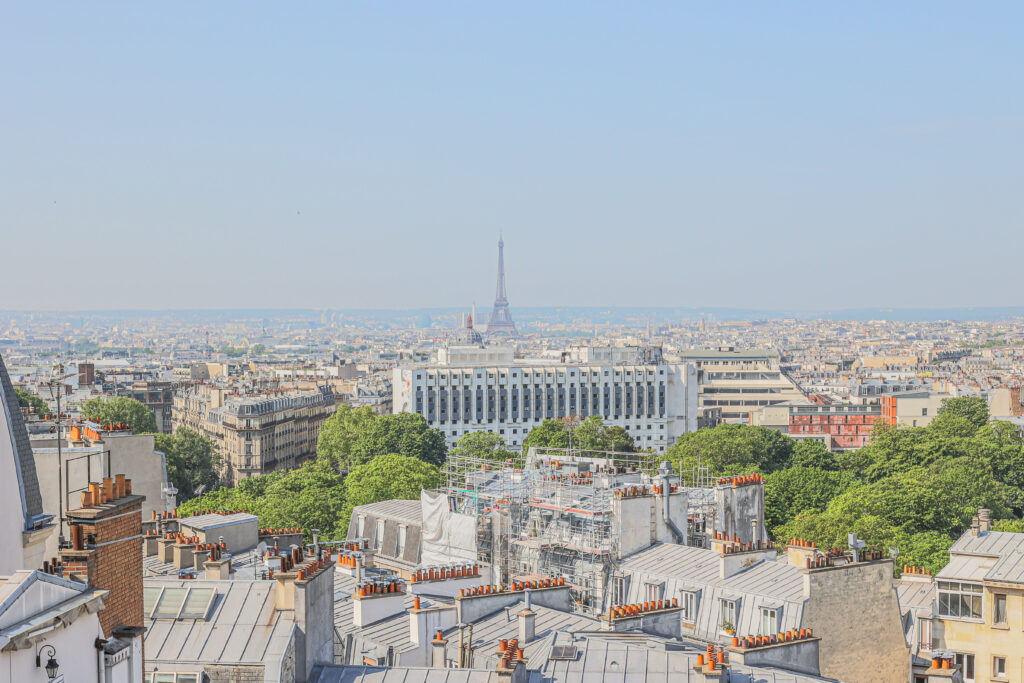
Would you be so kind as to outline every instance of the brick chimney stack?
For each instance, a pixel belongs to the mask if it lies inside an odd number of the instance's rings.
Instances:
[[[105,637],[110,637],[115,629],[123,627],[143,627],[143,592],[141,506],[146,497],[132,494],[131,480],[120,474],[113,478],[105,478],[103,482],[90,484],[89,490],[82,492],[82,507],[66,512],[71,532],[72,548],[59,551],[66,577],[81,580],[91,587],[105,589],[110,592],[104,600],[105,608],[98,614]]]

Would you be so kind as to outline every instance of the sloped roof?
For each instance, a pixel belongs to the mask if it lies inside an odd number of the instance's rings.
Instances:
[[[0,355],[0,402],[6,414],[10,435],[0,435],[0,457],[6,457],[10,446],[13,457],[17,460],[23,511],[27,522],[32,517],[43,514],[43,509],[33,454],[18,400],[2,357]]]

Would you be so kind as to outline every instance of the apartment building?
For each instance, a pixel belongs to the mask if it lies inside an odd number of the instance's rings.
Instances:
[[[174,398],[173,419],[175,427],[182,425],[210,436],[217,445],[225,466],[222,479],[232,486],[242,479],[271,471],[292,469],[315,456],[320,427],[335,409],[334,394],[328,389],[310,391],[294,390],[274,390],[245,396],[226,387],[200,384],[180,391]]]
[[[511,347],[465,344],[442,347],[436,362],[395,368],[393,372],[393,411],[423,414],[429,424],[443,432],[449,445],[473,430],[498,432],[511,447],[521,446],[530,430],[545,419],[599,415],[607,425],[622,426],[635,440],[638,447],[662,452],[684,433],[697,428],[697,397],[696,368],[690,363],[665,363],[660,348],[632,347],[569,347],[558,360],[515,359]]]
[[[801,402],[764,407],[750,414],[750,424],[776,429],[796,440],[819,440],[831,450],[844,450],[860,448],[870,442],[875,423],[883,421],[883,407],[877,404],[817,404]]]
[[[988,510],[980,510],[970,529],[950,547],[950,563],[937,574],[935,584],[936,608],[932,636],[936,648],[955,653],[956,662],[961,665],[965,683],[976,681],[1024,681],[1024,595],[1024,534],[992,531]]]
[[[172,412],[174,391],[178,383],[173,381],[147,380],[134,381],[130,386],[120,386],[114,389],[113,395],[132,398],[144,404],[154,414],[158,432],[168,434],[172,432]]]
[[[740,350],[730,346],[713,349],[685,350],[678,354],[680,362],[695,365],[697,372],[699,410],[702,414],[720,409],[722,422],[748,422],[750,413],[764,407],[805,398],[801,388],[781,367],[779,354],[772,350],[760,349]]]

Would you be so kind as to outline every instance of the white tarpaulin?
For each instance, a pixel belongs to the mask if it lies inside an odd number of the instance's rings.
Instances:
[[[446,494],[433,494],[422,490],[421,495],[422,526],[421,545],[421,562],[425,565],[447,564],[456,561],[464,561],[475,562],[477,558],[476,547],[476,517],[452,512]]]

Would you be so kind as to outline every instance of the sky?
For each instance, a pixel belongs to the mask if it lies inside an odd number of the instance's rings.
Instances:
[[[151,308],[413,308],[493,302],[497,239],[503,235],[511,307],[555,305],[802,308],[990,306],[1020,305],[1024,285],[1024,40],[1024,3],[791,3],[585,2],[136,2],[9,2],[0,21],[0,309],[49,310]]]

